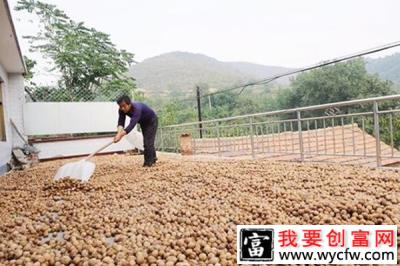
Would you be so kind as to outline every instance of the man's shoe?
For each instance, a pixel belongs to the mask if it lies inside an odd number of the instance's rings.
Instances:
[[[145,162],[143,165],[143,167],[150,167],[154,165],[156,163],[154,162],[150,163],[152,162]]]

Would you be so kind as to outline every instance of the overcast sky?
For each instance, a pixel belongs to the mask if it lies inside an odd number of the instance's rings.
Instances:
[[[111,35],[111,39],[119,47],[134,53],[137,61],[167,52],[176,51],[185,51],[205,54],[222,61],[245,61],[269,65],[275,65],[291,67],[301,67],[324,60],[400,40],[400,1],[394,0],[258,0],[144,0],[46,0],[46,2],[55,4],[69,15],[73,20],[86,22],[86,24]],[[29,44],[20,37],[33,32],[37,23],[24,13],[12,11],[15,24],[23,52],[27,52]],[[389,52],[378,54],[380,56],[400,51],[396,49]],[[9,0],[12,9],[18,0]]]

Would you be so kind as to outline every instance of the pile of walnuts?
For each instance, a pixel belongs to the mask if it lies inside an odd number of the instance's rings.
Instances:
[[[162,156],[154,168],[142,168],[142,156],[110,155],[96,158],[97,169],[90,182],[83,184],[70,179],[54,182],[52,178],[56,171],[65,161],[44,162],[32,169],[10,173],[0,179],[0,265],[23,265],[232,265],[236,264],[236,224],[400,224],[400,179],[398,173],[359,167],[275,162],[266,160],[250,161],[242,160],[194,161]]]

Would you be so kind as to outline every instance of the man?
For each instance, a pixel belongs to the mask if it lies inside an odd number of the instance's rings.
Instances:
[[[130,132],[135,126],[138,122],[140,125],[142,130],[144,146],[144,162],[143,167],[149,167],[155,164],[156,160],[156,153],[154,144],[155,140],[156,132],[158,124],[158,119],[154,111],[149,107],[143,103],[139,102],[132,102],[129,96],[124,95],[118,98],[117,101],[119,108],[118,131],[114,138],[115,143],[121,140],[122,137],[130,133]],[[130,116],[130,121],[127,127],[124,129],[125,122],[126,116]]]

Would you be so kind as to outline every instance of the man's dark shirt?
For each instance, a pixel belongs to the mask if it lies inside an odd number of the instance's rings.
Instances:
[[[143,103],[139,102],[131,102],[131,106],[132,106],[128,113],[125,113],[121,110],[119,110],[119,114],[118,125],[124,127],[125,123],[126,116],[129,116],[131,118],[130,122],[126,128],[124,130],[126,131],[127,135],[135,126],[138,122],[141,126],[142,127],[148,125],[154,122],[156,115],[154,111],[149,107]]]

